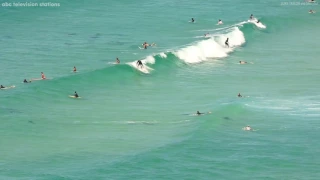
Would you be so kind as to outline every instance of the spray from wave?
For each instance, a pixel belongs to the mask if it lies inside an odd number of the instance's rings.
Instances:
[[[180,59],[187,63],[197,63],[208,60],[208,59],[219,58],[223,58],[228,56],[228,53],[232,52],[237,47],[245,43],[245,39],[244,34],[240,31],[238,27],[234,27],[231,32],[230,32],[226,34],[221,34],[213,37],[209,39],[198,42],[196,44],[186,47],[172,53]],[[229,39],[229,47],[225,46],[225,42],[228,37]]]

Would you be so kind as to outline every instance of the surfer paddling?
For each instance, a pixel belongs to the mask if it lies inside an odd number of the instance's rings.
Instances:
[[[31,81],[27,81],[25,78],[23,81],[23,83],[31,83]]]
[[[202,113],[198,111],[197,110],[196,115],[200,116],[198,115],[203,115],[207,113]],[[209,115],[211,112],[208,112]]]
[[[245,61],[239,61],[239,64],[247,64],[247,62]]]
[[[247,126],[242,129],[246,131],[251,131],[252,129],[248,124]]]
[[[4,89],[5,87],[2,85],[0,85],[0,89]]]

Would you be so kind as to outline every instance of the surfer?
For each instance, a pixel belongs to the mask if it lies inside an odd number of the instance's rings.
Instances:
[[[248,125],[242,129],[246,130],[244,131],[251,131],[253,129]]]
[[[223,24],[223,23],[221,19],[219,19],[218,24]]]
[[[253,14],[251,14],[250,17],[251,21],[253,18]]]
[[[79,97],[76,91],[75,92],[74,96],[77,98]]]
[[[139,61],[138,59],[137,64],[138,68],[140,66],[141,69],[143,66],[143,64],[140,59]]]
[[[28,80],[24,79],[23,83],[31,83],[31,81],[26,81]]]
[[[194,21],[194,18],[191,18],[191,22],[194,23],[195,19]]]
[[[314,13],[314,11],[312,10],[310,10],[309,13]]]
[[[119,64],[120,62],[121,61],[117,58],[119,57],[116,58],[116,63]]]
[[[247,62],[243,61],[239,61],[240,64],[247,64]]]
[[[227,38],[226,42],[225,40],[225,45],[229,47],[229,43],[228,42],[229,38]]]
[[[42,79],[46,79],[46,78],[43,72],[41,72],[41,77]]]
[[[6,88],[2,85],[0,85],[0,89]]]
[[[147,49],[147,45],[148,46],[150,45],[146,42],[144,42],[143,45],[144,49]]]
[[[242,97],[242,96],[239,92],[238,97]]]
[[[203,35],[205,36],[203,37],[207,37],[209,34],[209,33],[207,33]]]
[[[75,66],[74,65],[73,72],[76,72],[77,70]]]
[[[199,115],[204,114],[206,113],[200,113],[198,110],[196,114]]]
[[[260,20],[258,20],[257,23],[260,23]]]

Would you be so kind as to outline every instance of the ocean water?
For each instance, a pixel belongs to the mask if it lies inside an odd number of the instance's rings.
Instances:
[[[302,1],[291,2],[271,0],[267,2],[249,1],[167,1],[127,1],[94,0],[90,1],[56,1],[51,3],[60,3],[58,7],[4,7],[3,3],[20,1],[1,1],[0,14],[0,84],[7,86],[16,85],[13,89],[0,90],[0,179],[7,180],[17,179],[22,180],[155,179],[307,179],[319,179],[320,98],[319,89],[320,69],[319,65],[320,31],[319,3],[306,4]],[[41,78],[40,72],[44,72],[48,80],[33,81],[27,84],[22,83],[23,79]],[[140,50],[144,41],[158,45]],[[251,13],[263,24],[248,21]],[[136,67],[136,60],[142,60],[145,68]],[[82,99],[68,98],[76,91]],[[199,116],[193,115],[196,111],[212,113]],[[250,125],[254,131],[242,131],[246,125]],[[224,45],[225,38],[229,38],[230,49]],[[218,18],[223,20],[224,25],[217,25]],[[73,66],[77,67],[78,73],[72,73]],[[315,14],[308,14],[309,9],[316,10]],[[121,64],[113,64],[118,56]],[[240,65],[239,60],[249,63]],[[190,23],[191,18],[195,18],[195,23]],[[239,92],[244,98],[237,98]],[[42,3],[34,0],[27,2]]]

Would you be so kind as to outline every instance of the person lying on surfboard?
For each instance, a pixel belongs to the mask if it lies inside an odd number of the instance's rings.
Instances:
[[[42,79],[46,79],[46,78],[43,72],[41,72],[41,77]]]
[[[247,64],[247,62],[243,61],[239,61],[239,64]]]
[[[140,66],[141,69],[143,66],[143,64],[140,59],[139,61],[138,59],[137,64],[138,68]]]
[[[199,115],[204,114],[206,113],[200,113],[198,110],[196,114]]]
[[[28,80],[24,79],[23,83],[31,83],[31,81],[26,81]]]
[[[251,131],[252,129],[248,124],[247,126],[242,129],[246,131]]]
[[[0,89],[5,88],[3,85],[0,85]]]

